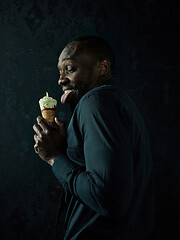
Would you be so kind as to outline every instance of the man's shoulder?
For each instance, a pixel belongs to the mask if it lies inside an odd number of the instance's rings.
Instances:
[[[80,108],[83,106],[90,107],[91,105],[94,109],[94,107],[99,107],[100,104],[101,108],[103,105],[109,106],[114,105],[121,105],[127,107],[131,106],[131,108],[134,104],[130,97],[122,90],[117,87],[118,86],[112,85],[102,85],[91,90],[84,95],[80,100],[78,106]]]
[[[104,99],[111,98],[111,95],[112,97],[114,92],[115,94],[116,89],[111,85],[103,85],[98,87],[97,87],[91,90],[84,95],[80,100],[78,104],[77,108],[82,110],[83,109],[88,108],[89,110],[92,109],[99,108],[100,103],[105,102]]]
[[[117,93],[117,88],[116,90],[115,86],[111,85],[104,85],[97,87],[91,90],[84,95],[81,99],[79,103],[80,105],[83,104],[88,103],[86,102],[99,101],[97,100],[101,97],[110,97],[112,94],[113,96],[116,91]]]

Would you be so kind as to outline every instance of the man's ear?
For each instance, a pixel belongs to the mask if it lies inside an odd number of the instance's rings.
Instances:
[[[105,59],[100,62],[98,67],[99,75],[100,76],[106,75],[110,70],[111,66],[111,62],[107,59]]]

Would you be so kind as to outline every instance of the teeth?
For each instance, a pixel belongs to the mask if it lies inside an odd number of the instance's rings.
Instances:
[[[71,89],[69,90],[65,90],[64,93],[66,94],[75,90]]]

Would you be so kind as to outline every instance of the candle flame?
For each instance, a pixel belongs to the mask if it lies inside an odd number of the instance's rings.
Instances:
[[[49,97],[48,92],[46,92],[46,97]]]

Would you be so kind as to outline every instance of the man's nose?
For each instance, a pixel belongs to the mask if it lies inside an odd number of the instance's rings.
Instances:
[[[69,79],[65,76],[67,75],[63,73],[60,75],[60,77],[58,81],[58,85],[62,86],[60,85],[67,85],[65,84],[69,83]]]

